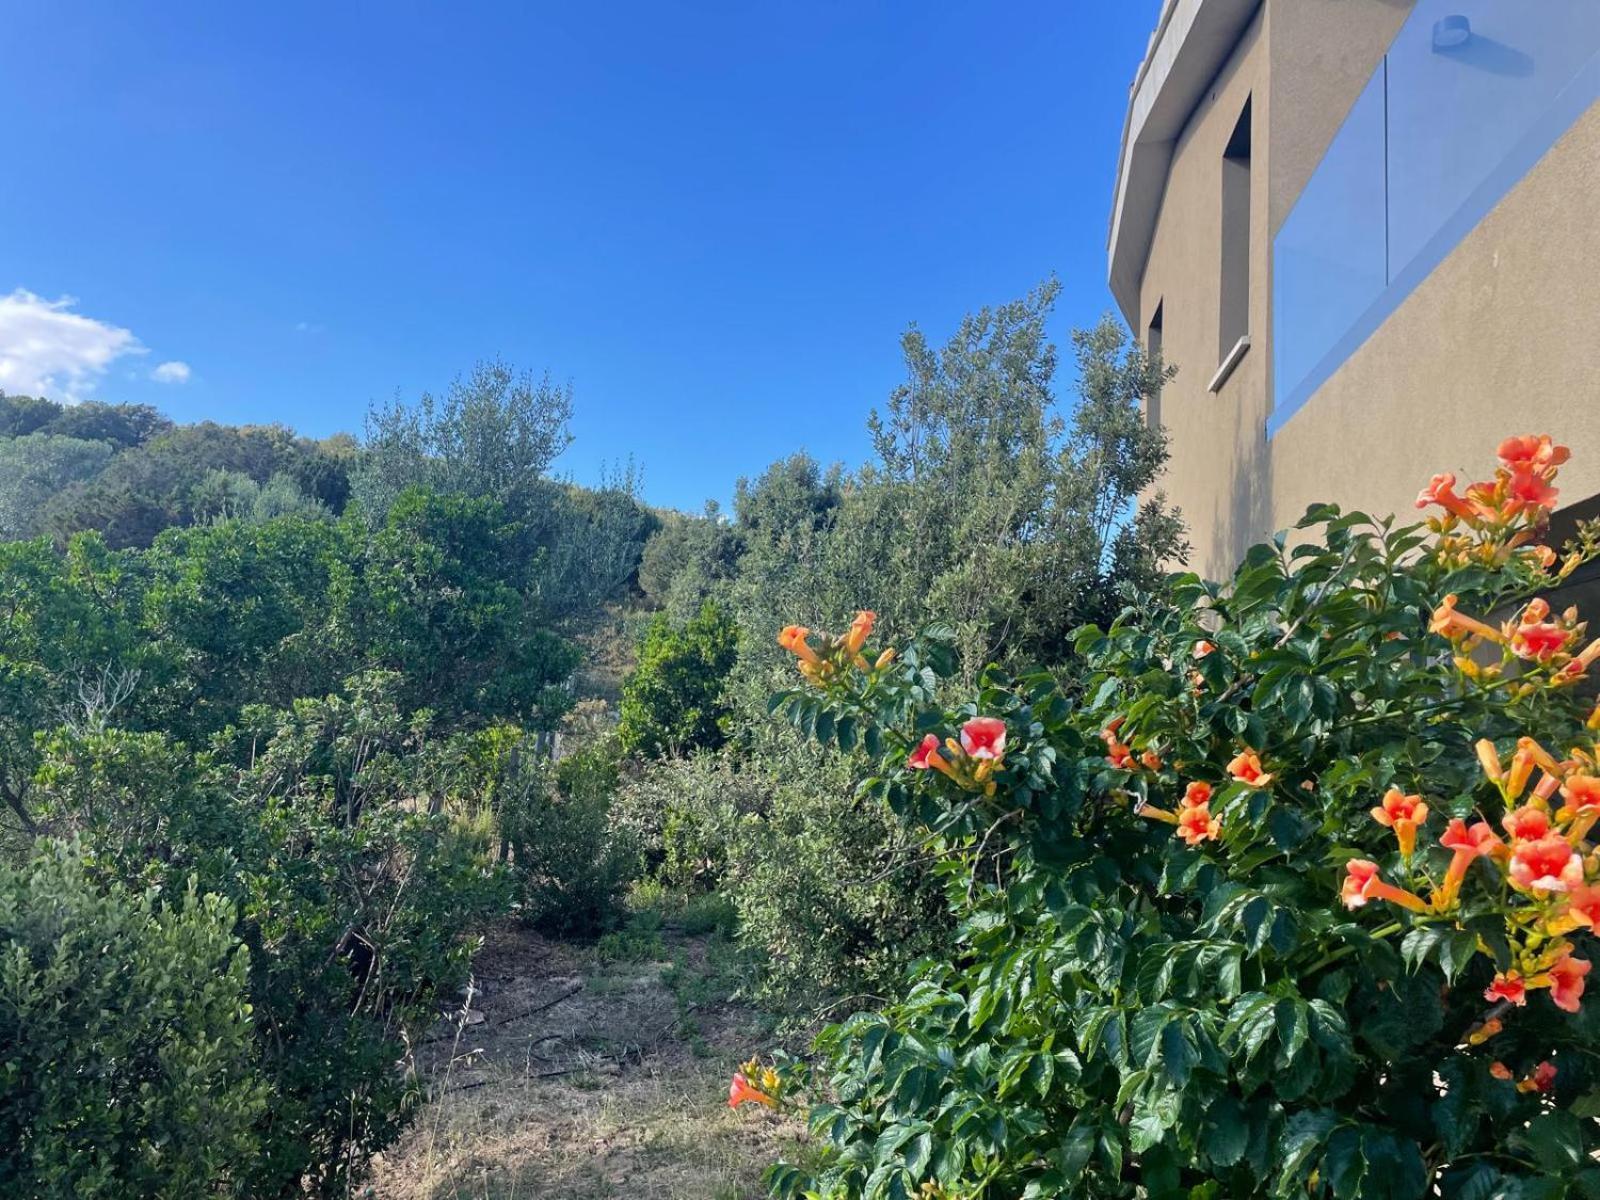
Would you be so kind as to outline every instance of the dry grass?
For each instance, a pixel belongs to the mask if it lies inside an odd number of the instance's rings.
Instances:
[[[703,944],[679,941],[673,948],[680,962],[676,972],[665,962],[601,966],[590,956],[515,930],[502,930],[487,945],[477,964],[486,995],[474,1002],[484,1018],[424,1047],[419,1059],[434,1098],[399,1146],[380,1160],[369,1195],[387,1200],[591,1200],[625,1196],[632,1200],[741,1200],[762,1195],[760,1172],[786,1149],[791,1155],[800,1130],[766,1113],[726,1108],[727,1080],[738,1061],[765,1039],[755,1015],[729,1003],[703,1000],[686,1011],[682,975],[705,961]]]

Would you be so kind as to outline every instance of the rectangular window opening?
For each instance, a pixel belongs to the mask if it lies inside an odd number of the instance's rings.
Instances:
[[[1241,341],[1247,337],[1250,283],[1251,168],[1251,100],[1247,98],[1225,150],[1222,167],[1220,309],[1218,363],[1227,361]]]
[[[1146,353],[1152,361],[1159,364],[1163,362],[1162,353],[1163,301],[1158,301],[1147,328],[1146,345]],[[1146,398],[1146,419],[1149,428],[1158,428],[1162,425],[1161,402],[1161,389],[1159,383],[1157,389]]]

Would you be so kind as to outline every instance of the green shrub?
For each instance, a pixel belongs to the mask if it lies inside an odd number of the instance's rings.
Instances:
[[[677,756],[722,745],[729,711],[724,696],[727,676],[735,664],[738,646],[738,625],[711,600],[706,600],[695,617],[678,628],[665,613],[658,615],[646,633],[636,668],[623,687],[619,715],[618,736],[625,753],[647,756]]]
[[[615,748],[604,741],[561,760],[555,767],[526,754],[500,780],[502,829],[510,847],[524,920],[543,931],[560,935],[595,935],[612,927],[620,919],[622,896],[637,873],[638,854],[632,837],[612,821],[611,806],[618,782]]]
[[[741,822],[725,889],[738,914],[740,941],[760,962],[754,994],[778,1010],[803,1020],[842,1001],[878,1003],[912,960],[941,949],[950,927],[936,877],[917,843],[878,805],[858,801],[841,764],[833,763],[812,779],[795,772],[785,779],[770,781],[770,809],[763,819]]]
[[[479,929],[509,906],[508,880],[490,861],[492,848],[481,829],[458,821],[423,798],[438,796],[457,767],[448,745],[432,743],[425,714],[402,714],[391,702],[392,676],[376,672],[347,682],[348,699],[299,700],[289,712],[250,710],[245,724],[216,739],[213,795],[231,796],[236,825],[232,865],[223,856],[218,890],[239,896],[243,937],[252,950],[252,995],[262,1032],[262,1060],[275,1085],[255,1184],[260,1195],[294,1194],[302,1185],[321,1197],[342,1195],[367,1172],[370,1156],[393,1142],[412,1115],[416,1095],[403,1069],[408,1049],[467,977]]]
[[[90,879],[78,844],[44,839],[26,867],[0,867],[0,1191],[19,1200],[162,1197],[177,1200],[238,1192],[255,1151],[255,1127],[268,1093],[255,1069],[248,998],[248,954],[234,936],[235,912],[228,900],[189,888],[160,903],[154,890],[133,893],[116,883],[103,887]]]
[[[746,818],[760,818],[769,809],[770,795],[765,777],[755,768],[739,770],[729,758],[703,754],[693,758],[650,763],[627,774],[620,784],[616,807],[617,822],[633,836],[642,853],[645,868],[668,890],[690,895],[713,891],[724,883],[739,827]]]
[[[1439,475],[1422,499],[1446,506],[1426,531],[1319,506],[1299,525],[1300,546],[1256,546],[1225,588],[1181,575],[1166,596],[1135,598],[1108,628],[1080,631],[1073,692],[1044,672],[1012,678],[990,670],[966,704],[945,708],[935,682],[956,667],[951,645],[937,637],[909,647],[895,669],[838,672],[824,690],[789,694],[788,717],[823,742],[882,746],[881,772],[866,784],[941,854],[961,924],[957,946],[909,976],[885,1010],[856,1016],[822,1035],[828,1077],[810,1120],[831,1151],[817,1170],[778,1166],[770,1181],[782,1196],[1037,1198],[1067,1195],[1115,1200],[1544,1200],[1600,1194],[1600,1005],[1581,1002],[1600,917],[1600,859],[1588,834],[1600,813],[1600,712],[1578,686],[1600,654],[1575,615],[1535,598],[1595,553],[1600,530],[1585,530],[1564,559],[1540,546],[1562,451],[1534,438],[1508,440],[1495,478],[1460,495]],[[745,1082],[793,1095],[805,1072],[774,1079],[752,1065]]]
[[[159,734],[63,729],[44,739],[33,799],[51,823],[82,831],[98,875],[178,895],[188,879],[230,901],[232,934],[249,948],[248,988],[259,1067],[273,1094],[256,1123],[257,1153],[238,1189],[247,1196],[341,1195],[366,1172],[371,1155],[391,1143],[410,1117],[416,1096],[403,1068],[409,1046],[466,977],[476,929],[510,905],[507,878],[493,865],[487,830],[430,809],[472,766],[456,759],[457,743],[434,743],[423,717],[401,715],[388,700],[390,676],[375,674],[347,681],[350,699],[301,700],[289,711],[254,709],[198,756]]]
[[[666,958],[666,945],[662,935],[664,923],[660,910],[644,909],[632,914],[623,928],[606,933],[597,941],[596,950],[602,962],[641,962]]]
[[[714,894],[731,903],[737,919],[737,938],[756,966],[751,988],[763,1001],[799,1018],[845,996],[875,996],[913,959],[936,948],[949,929],[937,883],[916,843],[880,806],[856,801],[843,760],[808,774],[781,765],[749,764],[737,769],[727,758],[706,755],[690,760],[654,764],[625,781],[619,802],[619,820],[638,833],[648,861],[665,887],[688,896]]]
[[[693,936],[716,933],[721,934],[732,934],[737,927],[737,909],[725,896],[712,894],[689,897],[672,917],[674,925],[686,935]]]

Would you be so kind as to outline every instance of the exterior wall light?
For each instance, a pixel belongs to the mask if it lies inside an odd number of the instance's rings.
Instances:
[[[1457,48],[1465,44],[1472,37],[1469,19],[1464,15],[1457,14],[1443,17],[1434,24],[1432,30],[1432,47],[1434,51],[1443,51]]]

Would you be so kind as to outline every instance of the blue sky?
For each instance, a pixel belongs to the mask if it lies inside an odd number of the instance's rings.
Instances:
[[[865,417],[901,376],[897,337],[910,321],[941,339],[964,311],[1015,297],[1052,272],[1064,283],[1059,334],[1111,308],[1104,280],[1106,222],[1127,89],[1155,20],[1159,0],[1023,0],[1017,3],[408,3],[140,4],[24,0],[7,4],[7,66],[0,76],[8,180],[0,189],[0,361],[0,389],[44,375],[59,393],[156,403],[180,420],[281,421],[314,435],[358,429],[369,400],[439,388],[478,358],[494,354],[574,384],[576,442],[559,465],[582,482],[632,453],[651,501],[690,509],[799,446],[827,461],[866,456]],[[43,366],[17,347],[63,341]]]

